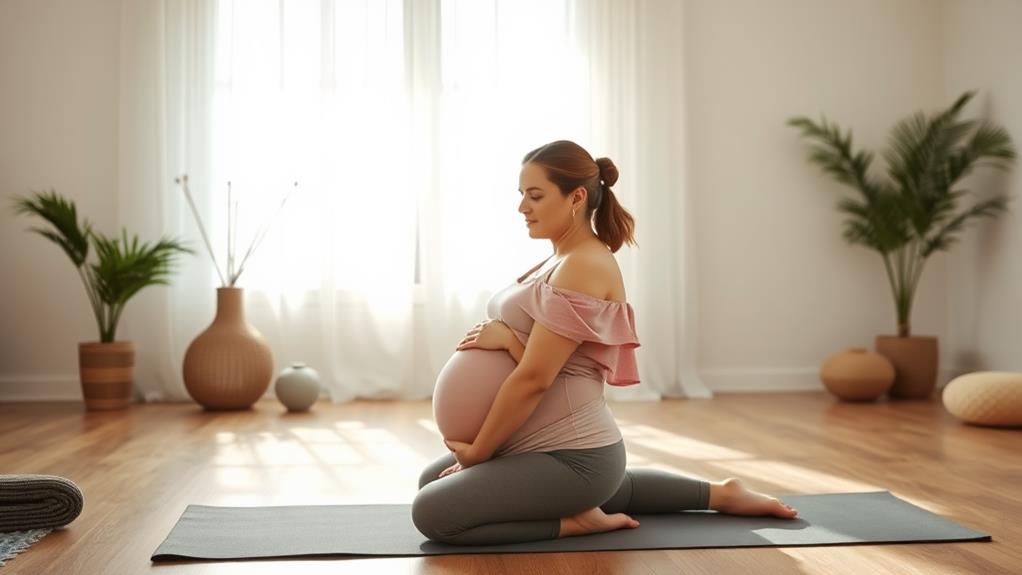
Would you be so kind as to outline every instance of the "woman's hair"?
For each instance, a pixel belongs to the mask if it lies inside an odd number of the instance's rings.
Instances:
[[[579,186],[584,187],[587,191],[586,219],[591,222],[595,210],[594,222],[596,235],[613,252],[617,252],[624,242],[637,246],[634,236],[634,218],[619,203],[611,191],[619,176],[617,168],[609,158],[603,157],[595,159],[582,147],[572,141],[560,140],[545,145],[526,154],[522,161],[523,165],[531,162],[544,168],[549,179],[556,184],[564,197]]]

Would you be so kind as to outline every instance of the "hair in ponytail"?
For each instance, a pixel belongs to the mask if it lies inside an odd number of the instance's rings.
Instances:
[[[613,161],[605,157],[594,160],[586,150],[574,142],[563,140],[558,140],[529,152],[522,160],[522,165],[531,162],[545,168],[548,178],[557,185],[564,197],[580,186],[587,190],[586,219],[593,222],[596,235],[613,252],[617,252],[624,243],[637,245],[634,236],[634,218],[620,204],[610,189],[618,181],[619,173]]]

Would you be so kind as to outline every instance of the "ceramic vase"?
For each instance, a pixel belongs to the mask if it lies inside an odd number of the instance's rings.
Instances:
[[[318,372],[301,362],[295,362],[289,367],[284,369],[278,377],[274,387],[274,391],[279,401],[286,406],[289,411],[306,411],[313,405],[320,395],[321,387]]]
[[[244,314],[243,288],[221,287],[217,289],[217,306],[215,318],[210,326],[193,340],[186,351],[183,364],[183,373],[186,389],[193,399],[205,408],[212,410],[230,410],[250,408],[267,390],[273,378],[273,363],[271,351],[263,336],[246,321]]]

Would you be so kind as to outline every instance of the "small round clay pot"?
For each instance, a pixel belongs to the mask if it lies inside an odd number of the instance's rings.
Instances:
[[[872,353],[861,347],[853,347],[843,352],[834,354],[828,357],[821,366],[820,377],[828,391],[844,401],[872,401],[880,397],[893,385],[895,377],[895,368],[887,358],[877,353]]]

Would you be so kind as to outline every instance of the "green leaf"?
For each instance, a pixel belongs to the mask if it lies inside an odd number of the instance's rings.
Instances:
[[[101,300],[108,305],[123,305],[140,290],[151,285],[168,285],[175,259],[179,253],[194,253],[194,251],[172,240],[164,238],[153,244],[145,243],[140,245],[137,234],[129,241],[126,230],[122,230],[122,239],[111,239],[100,233],[94,233],[92,237],[99,261],[91,266],[96,280],[96,290]]]
[[[36,227],[32,230],[50,239],[59,245],[77,267],[81,267],[87,259],[89,247],[87,238],[91,228],[90,224],[85,220],[81,226],[78,223],[76,208],[74,203],[61,197],[54,190],[47,192],[33,192],[30,197],[14,197],[14,211],[18,214],[26,214],[38,216],[52,225],[54,229],[49,232]]]
[[[938,230],[936,234],[925,242],[921,254],[925,258],[935,251],[948,249],[959,239],[954,235],[962,230],[970,219],[982,217],[993,217],[1007,210],[1007,204],[1010,199],[1005,196],[997,196],[977,203],[964,212],[956,216]]]

